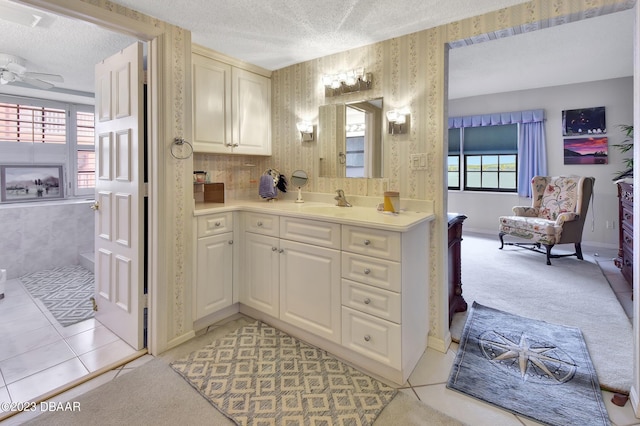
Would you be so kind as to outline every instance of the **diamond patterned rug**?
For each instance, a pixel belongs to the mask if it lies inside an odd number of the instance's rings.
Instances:
[[[610,424],[597,377],[580,330],[515,315],[474,303],[468,315],[448,382],[447,387],[548,425],[606,426]]]
[[[312,347],[260,321],[243,327],[179,360],[172,362],[170,366],[217,409],[239,425],[371,425],[380,413],[396,394],[397,390],[339,361],[323,350]]]
[[[94,274],[80,265],[60,267],[48,270],[38,271],[21,277],[20,281],[33,297],[39,299],[61,325],[66,327],[94,316],[93,305],[90,298],[94,296]]]

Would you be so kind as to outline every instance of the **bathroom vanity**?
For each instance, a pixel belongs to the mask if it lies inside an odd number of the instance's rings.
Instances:
[[[408,211],[395,215],[377,211],[374,207],[343,207],[322,203],[298,204],[292,201],[264,202],[235,202],[221,204],[198,205],[195,212],[196,252],[195,322],[200,328],[234,312],[240,312],[270,324],[313,345],[320,347],[372,374],[399,384],[404,383],[427,347],[429,324],[429,223],[434,217],[431,211]]]

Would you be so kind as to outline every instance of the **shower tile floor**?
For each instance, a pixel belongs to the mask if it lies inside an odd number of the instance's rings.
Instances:
[[[66,327],[61,326],[39,300],[32,298],[18,278],[6,281],[5,297],[0,300],[0,402],[25,402],[31,400],[112,364],[137,352],[98,321],[92,318]]]

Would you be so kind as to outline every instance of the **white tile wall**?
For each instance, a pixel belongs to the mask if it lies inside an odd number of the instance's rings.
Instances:
[[[77,265],[79,253],[93,250],[94,221],[94,212],[89,208],[90,200],[79,201],[9,204],[0,205],[0,268],[7,270],[7,279],[16,278],[32,272],[64,265]]]

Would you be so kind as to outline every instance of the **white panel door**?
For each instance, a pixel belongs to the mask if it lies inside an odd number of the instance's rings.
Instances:
[[[232,68],[233,110],[233,153],[247,155],[271,155],[271,79],[242,69]]]
[[[95,243],[96,319],[137,350],[143,348],[144,279],[142,262],[144,245],[143,220],[143,154],[143,94],[142,43],[137,43],[96,65],[96,134]]]
[[[340,269],[340,251],[281,239],[280,244],[280,319],[307,331],[337,343],[341,343],[341,292]]]
[[[193,98],[193,144],[196,152],[226,153],[232,152],[231,88],[231,66],[199,55],[193,54],[192,58]]]
[[[200,319],[233,304],[233,232],[228,232],[223,234],[210,236],[198,239],[197,246],[196,309],[196,319]]]
[[[246,259],[246,264],[243,269],[243,285],[240,296],[240,302],[277,318],[279,311],[279,254],[278,239],[270,236],[246,232],[245,237],[244,259]]]

